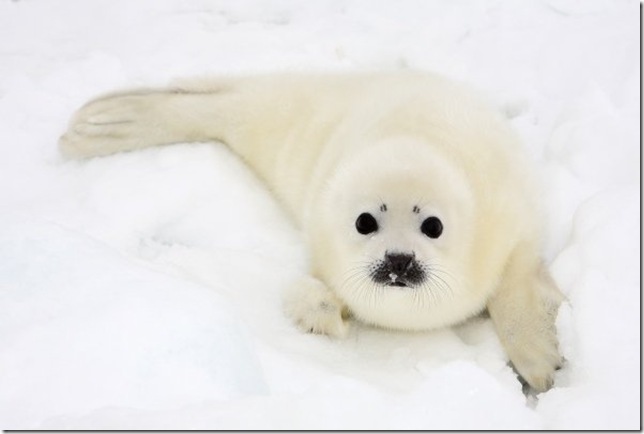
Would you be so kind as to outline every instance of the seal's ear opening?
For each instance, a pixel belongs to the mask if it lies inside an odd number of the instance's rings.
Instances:
[[[516,248],[507,264],[497,291],[488,301],[487,306],[498,335],[510,359],[512,365],[525,382],[537,392],[548,390],[552,385],[555,371],[562,365],[562,359],[559,353],[555,322],[559,306],[564,298],[547,270],[539,258],[534,256],[535,249],[530,245],[521,245]]]

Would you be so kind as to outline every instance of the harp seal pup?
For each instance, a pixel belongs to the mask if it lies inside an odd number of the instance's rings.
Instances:
[[[341,337],[346,334],[349,317],[390,329],[425,330],[457,324],[487,308],[501,342],[517,372],[537,391],[548,390],[561,360],[554,322],[562,296],[540,259],[540,219],[530,168],[517,137],[505,120],[471,89],[432,73],[403,72],[342,75],[286,74],[188,80],[162,89],[141,89],[108,94],[89,102],[76,113],[60,142],[61,153],[70,158],[94,157],[164,144],[211,141],[223,142],[250,166],[287,209],[304,232],[310,250],[311,272],[285,291],[284,310],[303,331]]]

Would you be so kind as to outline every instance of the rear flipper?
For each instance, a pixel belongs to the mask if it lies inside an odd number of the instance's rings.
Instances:
[[[220,95],[218,91],[200,92],[168,89],[166,90],[140,90],[108,95],[91,101],[79,109],[71,120],[67,132],[60,138],[59,145],[63,155],[70,158],[81,158],[106,155],[160,145],[185,142],[224,140],[221,115],[217,116],[217,110],[221,114],[220,105],[216,103]]]

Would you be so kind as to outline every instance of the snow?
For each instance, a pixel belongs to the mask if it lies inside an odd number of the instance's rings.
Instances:
[[[4,0],[0,2],[0,409],[0,428],[21,429],[640,429],[640,291],[639,4],[632,0],[453,1],[401,0],[244,1]],[[256,178],[219,144],[182,145],[81,162],[66,162],[57,154],[56,143],[74,109],[94,95],[117,88],[163,84],[177,77],[205,74],[291,70],[342,71],[408,68],[434,70],[472,83],[492,96],[524,138],[526,149],[539,167],[546,215],[545,259],[567,299],[557,320],[566,362],[550,392],[525,397],[487,318],[479,318],[450,329],[419,333],[386,331],[355,324],[346,341],[300,334],[280,312],[280,289],[306,271],[306,252],[300,235]]]

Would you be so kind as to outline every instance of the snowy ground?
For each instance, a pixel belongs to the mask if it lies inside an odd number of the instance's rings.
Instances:
[[[149,428],[486,429],[640,428],[639,5],[635,0],[452,1],[406,0],[350,1],[46,0],[0,1],[0,428]],[[56,142],[73,110],[93,95],[119,87],[162,84],[175,77],[214,73],[290,70],[354,70],[403,68],[430,69],[473,83],[496,98],[509,115],[541,171],[548,214],[545,258],[569,302],[562,307],[558,323],[567,366],[559,372],[554,389],[526,399],[487,319],[478,319],[454,329],[414,334],[389,332],[356,325],[347,341],[299,334],[280,313],[280,288],[307,269],[301,236],[253,176],[219,145],[184,145],[83,162],[64,162],[57,153]]]

